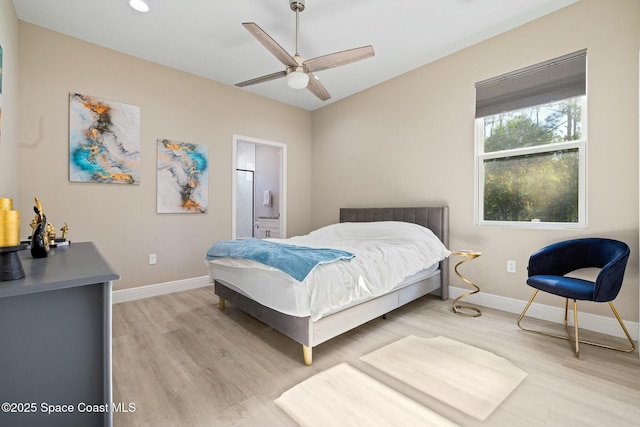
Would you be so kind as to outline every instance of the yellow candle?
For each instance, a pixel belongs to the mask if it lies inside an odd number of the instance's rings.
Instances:
[[[20,243],[20,236],[19,232],[20,226],[20,215],[19,211],[9,210],[0,211],[0,247],[18,246]]]
[[[9,198],[0,198],[0,211],[8,211],[13,210],[13,200]]]

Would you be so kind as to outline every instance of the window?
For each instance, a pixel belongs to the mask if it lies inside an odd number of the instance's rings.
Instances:
[[[476,222],[481,225],[502,225],[544,228],[556,227],[569,228],[581,228],[586,226],[586,121],[586,51],[581,51],[476,84]]]

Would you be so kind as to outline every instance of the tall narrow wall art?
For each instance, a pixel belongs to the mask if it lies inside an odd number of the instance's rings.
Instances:
[[[3,53],[2,46],[0,46],[0,144],[2,140],[1,136],[2,134],[2,79],[3,59]]]
[[[157,139],[158,158],[157,167],[157,213],[206,213],[208,209],[208,146],[186,143],[165,139]]]
[[[116,102],[77,93],[69,93],[69,104],[69,179],[73,182],[84,182],[134,184],[140,184],[140,107]]]

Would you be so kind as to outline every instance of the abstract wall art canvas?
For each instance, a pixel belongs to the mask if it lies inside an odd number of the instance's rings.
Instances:
[[[70,93],[69,104],[69,179],[73,182],[140,184],[140,107],[116,102],[77,93]]]
[[[157,213],[206,213],[208,209],[208,146],[181,142],[165,139],[157,139],[158,160],[157,165]]]
[[[0,46],[0,144],[2,141],[2,79],[3,59],[3,53],[2,46]]]

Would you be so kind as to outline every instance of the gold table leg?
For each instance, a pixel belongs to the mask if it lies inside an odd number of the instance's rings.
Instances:
[[[467,305],[458,304],[460,300],[471,295],[479,292],[480,288],[475,284],[463,276],[458,270],[459,266],[480,256],[482,254],[478,252],[453,252],[453,254],[464,257],[464,259],[455,265],[454,270],[457,276],[463,281],[474,288],[473,290],[462,295],[454,299],[452,306],[454,313],[469,317],[477,317],[481,316],[481,312],[478,308]]]

